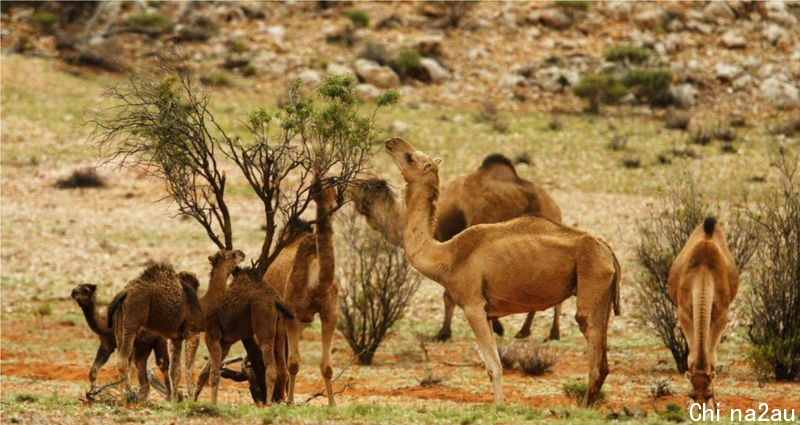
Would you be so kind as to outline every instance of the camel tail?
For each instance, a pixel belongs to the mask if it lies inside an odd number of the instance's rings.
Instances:
[[[275,305],[279,313],[283,315],[286,318],[290,319],[294,319],[295,317],[293,310],[287,305],[282,301],[280,299],[276,299],[275,301]]]
[[[127,293],[123,291],[117,294],[111,302],[108,307],[107,312],[107,322],[108,328],[113,330],[113,319],[117,310],[122,311],[122,304],[127,297]]]
[[[694,283],[692,290],[693,318],[693,326],[695,345],[697,352],[695,359],[695,368],[702,370],[706,369],[708,358],[708,343],[710,328],[711,313],[714,293],[713,288],[714,284],[712,274],[707,270],[699,270],[699,278]]]
[[[706,217],[703,223],[703,229],[706,235],[707,236],[709,237],[714,236],[713,235],[717,221],[715,217],[711,216],[707,217]]]

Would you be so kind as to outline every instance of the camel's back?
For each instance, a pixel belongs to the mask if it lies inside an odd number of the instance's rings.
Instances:
[[[154,264],[149,266],[136,278],[129,282],[126,286],[127,297],[124,304],[126,310],[134,309],[141,310],[146,303],[148,312],[147,323],[149,328],[159,332],[166,329],[174,329],[179,327],[191,309],[199,308],[195,294],[194,298],[187,294],[175,270],[169,264]]]
[[[688,294],[691,290],[690,285],[694,282],[692,278],[696,272],[702,269],[712,274],[716,288],[717,298],[727,303],[735,297],[739,287],[738,277],[739,273],[733,256],[727,244],[724,233],[718,226],[714,226],[713,234],[707,236],[702,224],[696,227],[679,253],[671,266],[668,278],[668,290],[674,302],[678,303],[679,294],[684,293]]]
[[[312,232],[298,237],[283,249],[267,270],[263,278],[263,282],[275,289],[279,293],[284,293],[289,275],[290,276],[292,269],[299,247],[303,244],[304,240],[315,237]]]

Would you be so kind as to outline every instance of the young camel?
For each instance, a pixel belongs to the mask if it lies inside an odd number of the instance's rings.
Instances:
[[[86,393],[89,394],[95,390],[98,372],[108,360],[111,354],[115,351],[117,346],[113,330],[108,325],[108,318],[98,310],[96,300],[96,292],[97,286],[93,284],[79,284],[71,292],[71,297],[77,302],[83,313],[88,326],[97,336],[100,343],[93,363],[89,372],[90,390]],[[147,330],[143,330],[135,337],[133,355],[140,387],[138,396],[139,400],[146,400],[149,394],[149,379],[147,373],[147,362],[152,351],[155,355],[156,363],[165,378],[168,376],[169,364],[166,339]],[[169,381],[165,379],[166,383],[166,395],[170,393]]]
[[[400,138],[386,140],[385,147],[406,181],[405,201],[408,211],[403,234],[405,252],[411,264],[425,276],[441,284],[463,310],[476,338],[493,386],[495,404],[503,403],[501,383],[502,369],[495,341],[487,319],[546,309],[556,305],[573,295],[577,296],[576,320],[587,341],[589,364],[588,385],[583,404],[590,405],[594,403],[608,373],[607,354],[607,329],[611,309],[619,315],[620,267],[613,252],[605,242],[588,234],[538,217],[526,216],[500,223],[476,225],[468,228],[447,242],[439,242],[434,237],[439,189],[438,166],[442,160],[433,160]]]
[[[561,224],[561,210],[545,190],[534,183],[519,177],[511,161],[501,154],[493,154],[486,157],[476,171],[453,179],[443,186],[435,235],[436,239],[442,242],[447,241],[466,228],[476,224],[501,222],[527,214],[537,215]],[[402,244],[402,226],[404,213],[385,180],[374,178],[364,181],[351,191],[357,212],[365,216],[369,225],[383,234],[387,240],[398,245]],[[434,339],[440,341],[447,341],[451,335],[451,324],[455,306],[453,299],[444,291],[445,312],[443,324]],[[560,326],[561,304],[554,306],[553,322],[546,340],[558,340],[560,336]],[[523,325],[515,337],[522,338],[529,336],[534,313],[529,313]],[[503,328],[498,319],[491,321],[495,332],[502,336]]]
[[[337,201],[336,187],[330,187],[324,190],[315,190],[313,195],[316,206],[316,231],[299,236],[285,248],[268,270],[264,277],[264,282],[284,294],[284,300],[295,314],[295,318],[285,319],[285,330],[288,343],[288,374],[287,402],[293,403],[296,378],[300,365],[299,338],[302,323],[306,324],[311,322],[316,314],[320,315],[321,327],[322,352],[320,370],[324,380],[329,406],[335,405],[332,383],[331,344],[337,321],[338,309],[338,283],[335,278],[335,260],[333,242],[332,213]],[[279,370],[279,379],[285,372]]]
[[[713,382],[716,375],[717,348],[728,319],[728,309],[738,290],[738,271],[722,230],[713,217],[709,217],[693,231],[684,247],[675,259],[671,267],[668,280],[668,288],[671,299],[677,306],[679,321],[689,348],[688,365],[689,369],[686,375],[692,386],[690,397],[694,402],[703,404],[714,398]]]
[[[122,293],[117,295],[109,308],[109,322],[113,322],[113,327],[118,347],[118,372],[125,391],[130,391],[128,371],[131,354],[135,337],[141,329],[147,329],[170,340],[170,359],[169,378],[171,393],[169,399],[173,401],[179,401],[180,357],[183,341],[194,337],[206,328],[208,320],[216,310],[225,292],[227,278],[232,271],[245,257],[241,251],[231,251],[223,250],[209,258],[213,263],[208,290],[199,301],[195,290],[189,286],[181,283],[180,278],[171,266],[163,264],[154,264],[146,268],[140,276],[128,283]]]

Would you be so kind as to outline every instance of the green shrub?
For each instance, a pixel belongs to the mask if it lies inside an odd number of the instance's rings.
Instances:
[[[625,87],[632,89],[636,96],[653,106],[666,106],[672,103],[674,99],[669,90],[672,79],[671,71],[665,68],[659,68],[657,69],[633,69],[627,72],[622,81]]]
[[[651,50],[646,48],[641,48],[628,45],[615,45],[608,48],[604,51],[604,57],[607,61],[616,62],[644,63],[651,57]]]
[[[351,9],[345,13],[346,17],[358,28],[364,28],[368,27],[369,23],[369,17],[367,13],[362,9]]]
[[[172,31],[174,24],[170,18],[162,14],[158,13],[147,12],[133,15],[125,19],[120,22],[123,31],[144,34],[151,36],[157,36]]]
[[[225,86],[230,86],[232,82],[230,76],[226,72],[215,70],[199,78],[203,84],[210,86],[220,87]]]
[[[579,82],[572,89],[574,94],[589,101],[589,111],[594,112],[598,112],[600,105],[615,104],[628,93],[628,89],[613,76],[609,74],[588,74],[581,77]]]
[[[657,413],[660,418],[669,422],[675,422],[680,423],[686,420],[685,413],[679,405],[672,403],[670,403],[665,406],[665,410]]]
[[[40,11],[32,14],[29,19],[29,23],[38,30],[48,34],[52,34],[58,24],[58,18],[55,14],[48,12]]]
[[[574,401],[577,405],[581,405],[586,394],[588,386],[584,380],[578,379],[573,379],[562,384],[562,393],[568,398]],[[597,404],[603,403],[606,398],[606,393],[602,388],[597,396]]]
[[[249,64],[244,65],[240,70],[243,76],[248,77],[255,76],[257,72],[257,68],[251,63],[247,63]]]
[[[411,48],[406,48],[398,51],[395,55],[392,61],[391,66],[403,80],[411,78],[426,81],[429,79],[428,73],[421,63],[422,56],[418,50]]]
[[[585,0],[555,0],[554,3],[555,6],[565,9],[570,9],[584,11],[588,11],[590,4],[590,2]]]

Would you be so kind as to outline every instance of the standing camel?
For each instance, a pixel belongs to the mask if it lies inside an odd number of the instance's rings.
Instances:
[[[169,381],[171,390],[170,401],[179,401],[180,357],[183,340],[194,337],[207,326],[207,319],[215,311],[225,292],[227,278],[234,268],[245,258],[241,251],[223,250],[208,258],[213,264],[207,292],[199,301],[195,290],[188,285],[182,284],[178,275],[170,265],[162,264],[153,264],[146,268],[139,276],[128,283],[123,291],[116,296],[109,307],[109,324],[113,326],[118,348],[118,367],[119,377],[126,392],[130,391],[128,370],[135,337],[141,329],[147,329],[170,340],[170,354]]]
[[[562,221],[560,208],[544,189],[532,182],[519,177],[511,161],[501,154],[491,154],[484,159],[480,167],[471,173],[457,177],[443,186],[437,223],[434,235],[437,241],[445,242],[468,227],[477,224],[502,222],[527,214],[540,216],[558,223]],[[402,227],[404,212],[384,179],[367,179],[351,191],[357,211],[365,216],[370,226],[380,232],[389,242],[402,245]],[[455,304],[451,296],[445,290],[444,297],[445,312],[443,323],[434,340],[445,341],[451,337],[451,325]],[[554,307],[553,322],[546,340],[558,340],[560,336],[561,303]],[[523,325],[515,337],[522,338],[529,336],[534,313],[529,313]],[[492,324],[494,331],[502,336],[503,328],[499,320],[493,319]]]
[[[677,306],[679,321],[689,349],[687,377],[693,386],[689,397],[696,403],[703,404],[714,398],[713,382],[716,375],[717,348],[728,319],[728,309],[738,290],[738,271],[722,230],[713,217],[707,217],[702,224],[697,226],[671,266],[668,281],[668,288],[671,299]]]
[[[582,404],[589,405],[594,403],[608,373],[607,354],[607,333],[610,310],[619,315],[620,268],[614,253],[605,242],[588,234],[539,217],[525,216],[505,222],[471,226],[445,243],[434,238],[437,217],[439,188],[438,167],[441,159],[433,160],[400,138],[392,138],[385,142],[386,150],[406,180],[405,203],[408,210],[403,234],[404,248],[410,262],[419,272],[442,285],[462,309],[475,335],[493,386],[495,404],[503,404],[501,383],[502,369],[495,340],[487,319],[547,309],[558,304],[573,295],[577,297],[576,320],[587,341],[589,363],[588,386]]]

